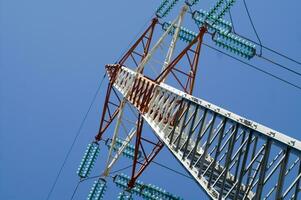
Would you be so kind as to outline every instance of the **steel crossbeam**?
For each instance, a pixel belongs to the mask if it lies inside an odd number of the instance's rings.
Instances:
[[[288,136],[240,116],[201,99],[192,96],[163,83],[159,84],[155,81],[119,64],[107,65],[107,69],[115,68],[117,70],[108,70],[109,78],[114,81],[114,88],[124,96],[130,92],[127,101],[133,105],[140,113],[143,118],[151,127],[160,139],[194,178],[212,199],[297,199],[300,192],[301,166],[300,160],[301,154],[301,142]]]

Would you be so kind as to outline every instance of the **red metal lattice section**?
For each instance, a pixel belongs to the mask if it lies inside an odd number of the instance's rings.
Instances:
[[[104,102],[102,116],[101,115],[100,126],[99,131],[95,138],[97,141],[101,140],[102,136],[105,131],[110,125],[117,115],[119,111],[120,99],[115,91],[113,87],[118,70],[119,67],[107,65],[106,67],[110,80],[107,87],[106,97]],[[156,23],[157,25],[158,19],[153,19],[151,24],[141,36],[134,44],[125,54],[121,59],[118,66],[125,65],[129,60],[133,61],[129,63],[135,63],[137,68],[139,64],[147,54],[151,43],[154,30]],[[143,52],[138,52],[139,46],[143,48]],[[139,60],[136,59],[134,55],[138,56]]]
[[[132,67],[138,68],[139,64],[148,53],[149,50],[154,29],[158,21],[157,19],[153,19],[151,24],[147,29],[131,48],[127,51],[118,64],[108,65],[106,67],[110,80],[107,90],[107,95],[104,104],[104,108],[100,124],[100,129],[98,135],[96,136],[96,140],[100,140],[104,132],[115,118],[118,113],[118,108],[120,103],[120,99],[118,99],[117,103],[112,103],[111,96],[116,94],[113,87],[116,80],[118,79],[118,86],[126,86],[123,96],[129,91],[128,101],[137,108],[140,113],[138,117],[136,131],[135,150],[135,154],[133,162],[132,175],[129,184],[129,188],[133,187],[138,177],[142,174],[152,161],[158,154],[165,144],[157,138],[156,141],[152,141],[142,136],[143,124],[143,120],[141,113],[149,111],[149,103],[154,94],[155,87],[169,77],[173,76],[182,90],[187,93],[192,94],[194,86],[203,36],[207,30],[206,28],[201,28],[199,34],[166,68],[160,75],[153,80],[140,74],[135,79],[133,85],[128,85],[131,83],[130,78],[130,73],[124,71],[123,66],[128,67],[130,62]],[[167,122],[169,117],[170,116],[162,116],[158,110],[152,110],[149,112],[154,113],[155,118],[159,118]],[[138,160],[138,153],[140,150],[143,154],[143,160]],[[151,150],[146,152],[144,145],[151,145]],[[113,105],[116,107],[114,111],[111,111],[109,105]],[[138,52],[139,46],[141,51],[141,45],[143,50],[142,52]],[[185,58],[186,64],[181,63]],[[174,99],[171,103],[177,100]]]

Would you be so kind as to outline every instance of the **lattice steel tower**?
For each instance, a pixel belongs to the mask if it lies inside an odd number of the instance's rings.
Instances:
[[[89,146],[78,172],[81,178],[88,177],[99,151],[99,143],[103,138],[109,126],[115,121],[114,133],[106,143],[110,148],[108,159],[101,179],[96,182],[88,199],[101,199],[105,189],[105,179],[109,174],[112,167],[121,155],[125,155],[133,159],[132,176],[119,175],[114,181],[124,188],[128,188],[127,192],[121,193],[119,199],[131,199],[132,192],[146,199],[179,199],[169,193],[157,191],[157,198],[153,195],[155,190],[137,181],[137,179],[145,170],[164,146],[173,154],[211,199],[300,199],[301,158],[301,142],[288,136],[240,116],[199,98],[193,96],[194,87],[203,38],[204,34],[209,34],[214,42],[220,47],[246,59],[251,59],[256,53],[256,46],[251,42],[237,35],[232,32],[232,24],[222,18],[236,0],[218,0],[210,11],[192,9],[199,2],[195,0],[188,0],[184,3],[177,0],[163,0],[149,26],[139,38],[117,63],[105,65],[109,79],[100,124],[100,128],[93,142]],[[169,34],[173,36],[160,71],[158,75],[148,76],[146,67]],[[130,105],[137,114],[135,125],[124,140],[118,138],[119,129],[122,125],[122,118],[126,111],[125,105]],[[191,15],[192,22],[196,23],[199,28],[197,34],[181,26],[185,14]],[[162,21],[179,2],[183,3],[179,14],[173,22],[166,22]],[[144,133],[145,122],[151,127],[158,140],[149,140]],[[155,29],[158,24],[162,26],[163,34],[156,43],[152,41]],[[175,54],[177,39],[183,40],[187,44],[179,53]],[[135,145],[129,145],[133,139]],[[147,151],[144,145],[150,147]]]

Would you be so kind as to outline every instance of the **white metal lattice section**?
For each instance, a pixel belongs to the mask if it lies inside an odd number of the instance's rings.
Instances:
[[[148,78],[138,75],[133,85],[129,85],[136,73],[122,66],[116,76],[115,87],[124,95],[128,92],[132,93],[127,100],[141,112],[144,118],[178,160],[195,179],[212,199],[298,199],[300,188],[301,166],[300,162],[301,152],[301,145],[299,141],[259,124],[239,116],[205,101],[184,93],[165,84],[158,85]]]

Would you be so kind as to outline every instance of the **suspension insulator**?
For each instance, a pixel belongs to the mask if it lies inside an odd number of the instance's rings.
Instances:
[[[130,144],[127,144],[127,145],[122,153],[122,155],[128,158],[133,159],[134,159],[135,153],[135,146]],[[118,138],[117,138],[115,142],[113,150],[116,151],[118,151],[122,146],[125,141]],[[142,153],[139,149],[138,152],[138,156],[137,158],[139,159],[141,157]],[[110,148],[112,143],[108,142],[106,144],[108,148]]]
[[[138,180],[139,181],[136,181],[135,185],[131,190],[132,193],[136,195],[140,196],[144,199],[151,200],[156,200],[160,199],[161,200],[184,200],[180,197],[178,197],[170,193],[159,187],[149,184],[147,185],[142,182]],[[130,181],[130,177],[124,174],[120,174],[114,177],[114,183],[119,187],[123,189],[127,189],[128,187],[128,182]]]
[[[197,34],[194,32],[190,31],[187,29],[183,27],[180,27],[179,36],[180,40],[184,41],[185,42],[190,43],[196,36],[197,38]],[[162,29],[166,31],[170,26],[171,24],[171,22],[164,22],[162,25]],[[170,31],[169,34],[172,35],[175,33],[176,28],[177,27],[173,26]]]
[[[157,186],[150,184],[143,186],[143,188],[142,193],[144,197],[143,197],[144,199],[155,200],[159,199],[168,200],[184,200],[180,197],[178,197]]]
[[[156,16],[159,18],[163,18],[168,15],[168,14],[176,4],[179,0],[163,0],[163,1],[158,8],[156,12]]]
[[[226,2],[223,0],[219,0],[211,10],[209,11],[208,15],[209,19],[210,17],[212,21],[214,24],[217,20],[222,18],[225,14],[225,13],[229,11],[230,7],[234,4],[236,0],[227,0]],[[216,19],[212,18],[213,15],[215,15],[217,16]]]
[[[103,199],[103,197],[107,187],[106,185],[106,181],[102,179],[98,179],[100,180],[95,181],[87,198],[87,200],[99,200]]]
[[[218,1],[217,1],[215,5],[210,9],[208,13],[208,17],[210,18],[211,16],[216,14],[218,10],[220,10],[224,2],[224,0],[220,0]]]
[[[120,174],[114,177],[114,182],[116,185],[118,187],[125,190],[128,189],[128,184],[130,180],[130,177],[124,174]],[[137,180],[134,187],[131,190],[131,192],[139,196],[141,196],[141,190],[142,192],[141,188],[143,188],[143,183],[141,181]]]
[[[195,5],[200,1],[198,0],[185,0],[186,5],[191,6]]]
[[[118,196],[118,200],[134,200],[131,193],[129,192],[128,192],[122,191],[124,192],[120,192]]]
[[[116,185],[118,187],[123,189],[127,189],[129,180],[130,180],[130,177],[124,174],[118,174],[120,175],[116,175],[114,178],[114,182]]]
[[[220,32],[216,33],[213,39],[217,45],[227,50],[245,58],[249,59],[253,57],[256,53],[256,46],[252,43],[234,34],[220,31],[222,32]]]
[[[194,11],[194,14],[193,12],[192,17],[195,21],[200,27],[206,24],[209,31],[210,32],[219,32],[217,31],[230,32],[232,29],[232,23],[229,22],[222,19],[217,19],[217,16],[213,15],[209,18],[209,13],[205,11],[201,10],[199,11]],[[215,23],[210,22],[213,21],[216,20]]]
[[[98,144],[93,142],[94,143],[89,144],[84,155],[77,172],[78,176],[82,178],[85,178],[90,175],[90,173],[93,167],[100,150]]]
[[[163,0],[160,5],[157,9],[156,14],[157,12],[157,14],[162,12],[162,10],[166,9],[167,4],[168,6],[169,0]]]

